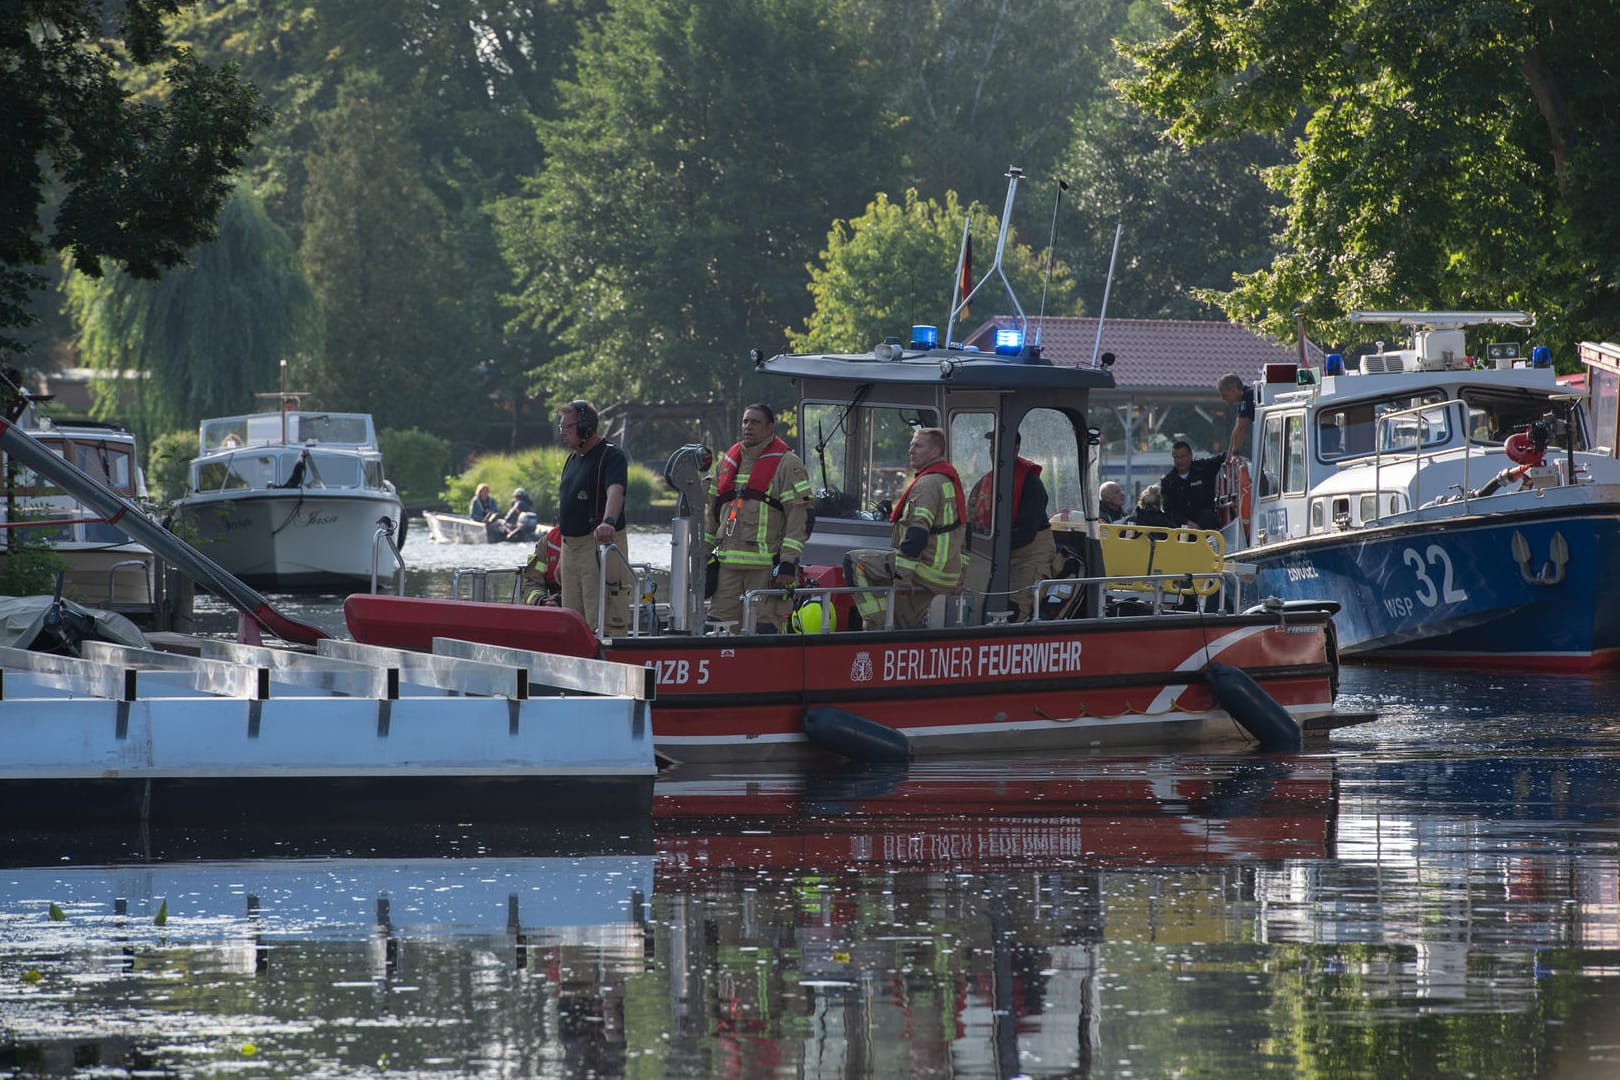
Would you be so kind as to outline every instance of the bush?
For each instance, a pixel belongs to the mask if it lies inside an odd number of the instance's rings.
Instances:
[[[57,572],[67,569],[67,563],[51,546],[43,530],[36,528],[14,528],[7,531],[7,543],[4,549],[4,563],[0,570],[0,594],[14,597],[48,595],[54,592]],[[40,511],[28,510],[17,513],[17,521],[50,516]]]
[[[451,464],[451,446],[449,440],[412,427],[412,429],[386,429],[378,432],[378,443],[384,460],[385,474],[394,484],[401,499],[406,505],[428,503],[436,499]]]
[[[183,430],[163,434],[147,444],[147,465],[145,473],[150,500],[161,503],[170,503],[187,493],[189,482],[189,463],[197,455],[198,437],[196,430]]]
[[[556,521],[558,487],[569,453],[565,447],[545,447],[516,454],[491,454],[478,457],[461,476],[449,478],[441,495],[455,513],[464,513],[480,483],[488,483],[495,498],[504,507],[509,504],[512,490],[521,485],[529,495],[543,524]],[[661,478],[646,466],[630,463],[626,497],[631,515],[648,506],[664,488]]]

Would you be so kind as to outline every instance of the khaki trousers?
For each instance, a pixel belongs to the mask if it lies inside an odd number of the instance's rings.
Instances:
[[[1009,565],[1009,600],[1014,612],[1013,622],[1029,621],[1034,611],[1037,599],[1033,590],[1034,583],[1051,577],[1056,559],[1056,547],[1052,531],[1046,528],[1037,533],[1032,543],[1011,551]]]
[[[849,586],[873,585],[885,588],[894,581],[894,551],[885,549],[855,549],[846,554],[846,563],[852,571]],[[897,587],[894,597],[893,625],[897,629],[921,627],[936,593],[919,584],[912,588]],[[856,594],[857,610],[861,613],[865,629],[885,629],[885,609],[888,603],[886,592]]]
[[[559,575],[562,588],[561,605],[582,613],[593,632],[598,632],[598,592],[602,574],[598,564],[598,544],[592,533],[582,537],[563,537]],[[622,636],[629,631],[629,614],[633,582],[625,560],[609,557],[606,571],[607,589],[605,608],[605,629],[608,636]],[[627,557],[628,546],[625,531],[618,530],[612,545]]]
[[[717,587],[709,605],[708,620],[715,623],[728,621],[734,624],[729,628],[732,633],[743,633],[743,595],[751,590],[775,588],[769,567],[740,567],[722,563],[719,570]],[[788,611],[788,601],[786,597],[755,600],[753,607],[756,629],[768,624],[780,632],[783,627]]]

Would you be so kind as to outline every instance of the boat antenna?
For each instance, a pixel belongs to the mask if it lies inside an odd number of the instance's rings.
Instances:
[[[1116,229],[1105,285],[1101,308],[1098,316],[1091,367],[1097,367],[1102,332],[1120,240],[1122,233],[1122,222],[1116,224]]]
[[[1046,265],[1034,344],[1039,346],[1044,322],[1044,309],[1053,261],[1053,249],[1055,245],[1055,227],[1063,192],[1069,189],[1067,183],[1060,178],[1055,199],[1048,244]]]

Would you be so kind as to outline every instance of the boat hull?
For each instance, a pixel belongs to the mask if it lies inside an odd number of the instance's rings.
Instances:
[[[455,544],[482,544],[505,541],[505,537],[499,535],[492,537],[483,523],[471,517],[428,511],[424,511],[422,515],[432,541],[436,543]]]
[[[665,636],[617,639],[600,648],[606,659],[651,667],[658,678],[652,719],[657,752],[679,761],[773,761],[832,756],[807,738],[802,727],[807,709],[831,705],[904,733],[916,755],[1251,743],[1253,739],[1216,701],[1201,669],[1214,659],[1243,669],[1309,733],[1345,721],[1333,708],[1336,672],[1329,614],[1315,611],[1273,615],[1207,617],[1193,614],[954,629],[744,637]],[[344,604],[348,625],[356,641],[419,649],[437,635],[582,656],[597,646],[575,613],[559,609],[357,594]]]
[[[1609,503],[1508,513],[1477,514],[1364,529],[1251,549],[1241,557],[1257,566],[1258,595],[1295,599],[1334,599],[1342,606],[1335,620],[1342,654],[1389,660],[1574,672],[1620,668],[1620,609],[1604,600],[1606,587],[1620,576],[1620,505]]]
[[[191,517],[204,551],[228,572],[250,586],[275,590],[332,590],[369,585],[373,568],[373,539],[380,518],[386,517],[398,527],[403,518],[401,501],[390,494],[350,491],[331,493],[310,489],[286,492],[242,491],[191,495],[178,504]],[[379,568],[386,574],[392,567],[385,559]]]

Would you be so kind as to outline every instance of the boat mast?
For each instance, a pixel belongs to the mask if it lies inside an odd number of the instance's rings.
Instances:
[[[954,340],[954,327],[957,316],[989,281],[992,276],[998,276],[1020,324],[1020,342],[1027,342],[1027,317],[1003,269],[1003,256],[1010,223],[1010,217],[1018,183],[1023,175],[1021,168],[1011,165],[1006,174],[1009,180],[1000,226],[997,244],[992,265],[966,296],[961,296],[959,288],[953,288],[952,294],[955,298],[948,317],[945,346],[949,348]],[[963,246],[965,252],[968,233],[965,225]],[[958,275],[962,265],[959,258]]]

